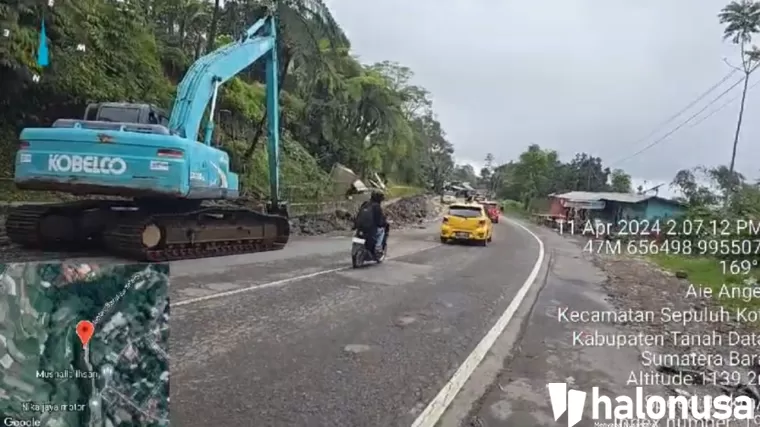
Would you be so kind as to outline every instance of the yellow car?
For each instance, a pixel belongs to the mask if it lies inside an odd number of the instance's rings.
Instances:
[[[471,203],[473,204],[454,204],[449,206],[448,212],[443,218],[440,231],[440,238],[442,243],[447,243],[453,241],[474,241],[482,246],[486,246],[492,239],[493,225],[486,213],[483,206],[479,204]]]

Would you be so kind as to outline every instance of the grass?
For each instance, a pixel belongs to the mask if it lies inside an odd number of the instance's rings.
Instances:
[[[744,287],[743,280],[749,276],[723,274],[719,260],[711,257],[692,257],[659,254],[648,258],[666,270],[673,272],[682,271],[686,273],[690,283],[710,287],[713,291],[713,298],[718,300],[720,290],[724,284],[731,287]],[[725,297],[720,297],[719,303],[729,309],[741,308],[760,309],[760,299],[756,298],[747,300]],[[758,277],[757,271],[753,271],[751,276]]]
[[[396,198],[401,197],[409,197],[425,193],[423,189],[417,187],[401,185],[388,185],[386,193],[386,199]]]
[[[530,217],[530,213],[523,208],[523,204],[517,201],[507,199],[499,202],[503,209],[503,214],[524,218]]]

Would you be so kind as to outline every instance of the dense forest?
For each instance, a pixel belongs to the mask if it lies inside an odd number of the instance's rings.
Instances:
[[[231,41],[260,18],[271,12],[277,16],[280,36],[277,47],[280,61],[283,196],[291,199],[310,199],[326,187],[327,173],[335,163],[342,163],[362,175],[377,172],[393,183],[440,188],[453,167],[453,149],[433,111],[428,91],[412,83],[413,71],[394,62],[363,64],[352,54],[349,40],[321,0],[279,1],[269,8],[257,1],[247,0],[112,0],[50,1],[0,0],[0,137],[4,142],[0,158],[4,178],[12,175],[12,160],[19,131],[26,126],[47,126],[59,118],[81,118],[87,103],[99,101],[147,102],[169,109],[178,82],[195,59]],[[216,140],[230,153],[233,168],[241,174],[241,184],[246,195],[263,195],[268,192],[267,180],[264,69],[258,62],[225,84],[219,98]],[[47,67],[39,67],[36,56],[43,22],[50,59]]]

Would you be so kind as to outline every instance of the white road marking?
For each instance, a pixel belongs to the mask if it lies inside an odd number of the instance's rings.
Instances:
[[[340,271],[349,270],[354,268],[350,266],[342,267],[319,271],[303,275],[261,284],[258,284],[246,287],[193,298],[186,299],[176,302],[170,302],[170,307],[173,308],[238,294],[268,288],[282,286],[294,282],[320,276],[331,273]],[[434,248],[442,246],[440,243],[434,245],[425,247],[421,249],[410,252],[405,252],[395,256],[391,256],[387,258],[389,260],[425,251]]]
[[[542,265],[545,254],[543,242],[537,235],[524,226],[510,219],[506,219],[511,223],[523,229],[539,243],[539,254],[532,271],[507,308],[497,321],[435,397],[414,421],[411,427],[434,427],[469,378],[502,333],[521,304],[527,293],[536,280]]]

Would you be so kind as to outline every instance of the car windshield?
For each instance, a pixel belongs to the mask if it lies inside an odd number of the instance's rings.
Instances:
[[[481,216],[482,214],[481,208],[477,207],[461,206],[452,206],[449,210],[449,215],[454,216],[468,218],[476,218]]]

